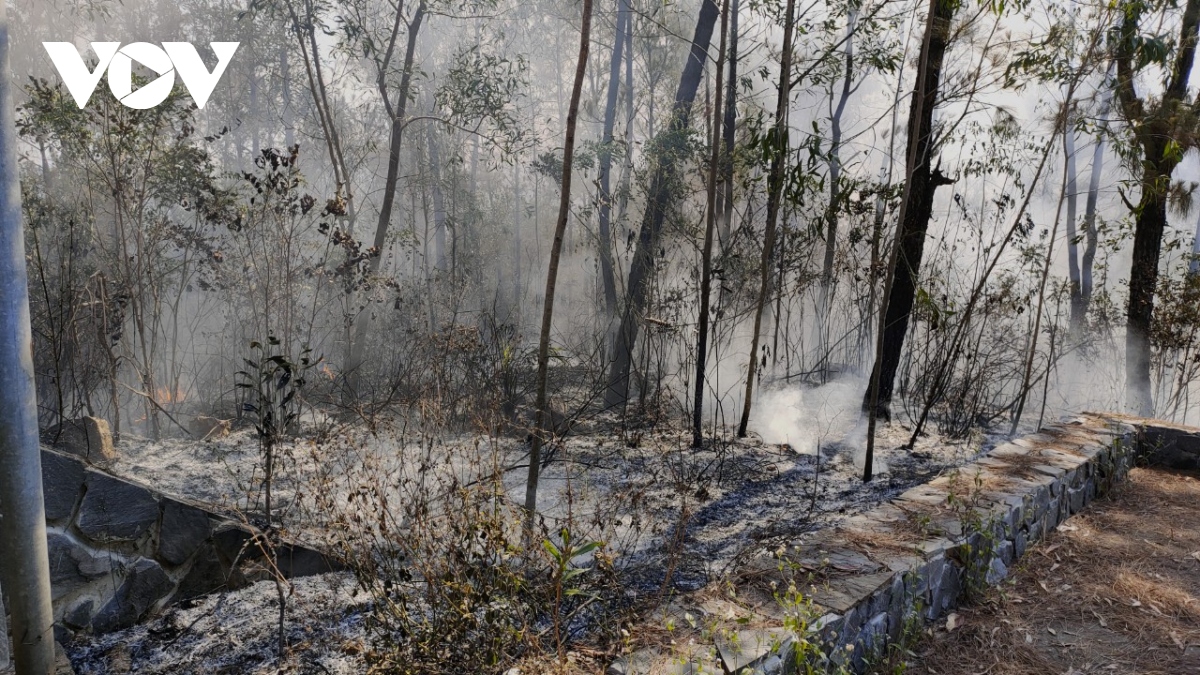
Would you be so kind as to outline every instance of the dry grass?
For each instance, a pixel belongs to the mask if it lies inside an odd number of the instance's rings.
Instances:
[[[1135,469],[1129,481],[1063,525],[1044,542],[1030,550],[1008,581],[990,592],[979,606],[958,610],[955,629],[947,632],[945,620],[914,650],[917,656],[909,661],[908,673],[1022,675],[1114,673],[1152,675],[1200,674],[1200,477],[1150,469]]]

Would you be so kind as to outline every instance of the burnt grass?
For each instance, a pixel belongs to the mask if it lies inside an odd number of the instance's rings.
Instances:
[[[674,518],[674,523],[649,547],[631,556],[623,569],[627,586],[642,592],[662,590],[667,571],[671,571],[670,587],[679,592],[692,592],[727,574],[745,557],[774,549],[779,543],[831,525],[848,516],[865,511],[976,457],[989,443],[975,451],[955,454],[953,444],[932,438],[921,450],[892,449],[885,454],[889,470],[865,485],[861,480],[861,470],[852,460],[853,448],[840,442],[823,445],[819,455],[798,454],[786,446],[732,444],[722,458],[706,458],[710,473],[696,477],[689,492],[676,497],[673,512],[660,513],[662,519]],[[679,537],[680,503],[686,504],[683,537]]]
[[[604,579],[596,579],[592,596],[567,598],[560,612],[567,617],[563,636],[582,648],[589,644],[602,651],[618,629],[671,595],[694,592],[735,572],[740,562],[804,533],[828,527],[843,518],[868,509],[973,458],[993,444],[987,436],[970,441],[930,437],[920,439],[915,451],[899,447],[909,433],[901,424],[881,429],[877,452],[888,468],[864,485],[851,445],[837,442],[820,445],[819,455],[797,453],[787,445],[766,444],[756,439],[714,441],[701,450],[692,450],[681,433],[664,431],[633,444],[596,433],[573,436],[556,455],[555,464],[583,466],[601,492],[638,491],[636,507],[645,521],[652,523]],[[110,635],[77,637],[66,646],[78,673],[292,672],[305,673],[360,672],[370,640],[364,627],[371,614],[371,596],[354,590],[354,581],[345,573],[296,581],[286,621],[289,656],[282,671],[276,657],[274,585],[268,582],[174,606],[147,623]],[[545,628],[551,617],[538,616],[534,628]]]

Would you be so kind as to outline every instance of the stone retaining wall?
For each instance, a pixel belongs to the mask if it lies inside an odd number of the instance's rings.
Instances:
[[[105,632],[131,626],[171,603],[223,589],[239,588],[253,581],[269,577],[269,566],[257,541],[259,531],[211,508],[176,497],[168,496],[133,481],[113,476],[75,457],[47,448],[41,450],[53,604],[56,623],[69,629]],[[336,566],[317,551],[285,542],[277,548],[275,564],[285,576],[302,576],[333,571]]]
[[[1129,417],[1113,415],[1112,418],[1134,426],[1138,431],[1138,441],[1141,456],[1150,464],[1178,470],[1200,471],[1200,432],[1195,428],[1157,420],[1147,421]]]
[[[1200,458],[1200,430],[1116,415],[1085,414],[997,447],[971,464],[906,492],[891,501],[745,564],[735,582],[736,603],[721,610],[729,616],[740,615],[738,626],[708,627],[710,644],[665,652],[648,648],[613,662],[608,674],[716,672],[765,674],[796,672],[797,655],[822,669],[862,672],[883,654],[885,647],[913,629],[942,616],[968,597],[1003,579],[1014,561],[1031,545],[1125,477],[1136,459],[1187,467]]]

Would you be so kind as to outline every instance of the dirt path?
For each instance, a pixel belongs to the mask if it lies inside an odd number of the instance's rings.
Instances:
[[[1012,575],[976,606],[964,608],[943,620],[915,649],[907,673],[1015,675],[1084,674],[1200,674],[1200,476],[1148,469],[1135,469],[1127,483],[1059,527],[1048,539],[1029,551]]]

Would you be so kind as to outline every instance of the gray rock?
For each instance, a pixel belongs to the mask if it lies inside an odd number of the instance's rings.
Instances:
[[[925,615],[928,620],[934,620],[956,605],[958,599],[963,590],[962,571],[958,565],[948,560],[942,568],[938,583],[929,599],[929,605],[926,609]]]
[[[1051,531],[1060,521],[1061,510],[1059,507],[1059,500],[1056,498],[1050,500],[1048,510],[1044,518],[1046,531]]]
[[[1007,576],[1008,568],[1000,557],[995,557],[992,560],[985,576],[985,580],[987,584],[992,585],[999,583]]]
[[[78,528],[85,535],[96,542],[134,541],[146,534],[158,522],[159,510],[158,501],[150,491],[143,487],[88,469],[85,494],[80,506],[76,522]]]
[[[646,648],[618,658],[606,669],[606,675],[649,675],[659,653],[654,649]]]
[[[159,536],[157,555],[160,560],[174,566],[184,564],[211,535],[210,521],[208,513],[196,507],[171,499],[163,498],[162,503],[162,518]]]
[[[75,672],[67,654],[60,642],[55,641],[55,675],[74,675]]]
[[[256,536],[244,528],[233,523],[225,523],[214,532],[212,540],[215,551],[225,566],[231,568],[248,561],[256,560],[262,557],[262,549],[254,540]]]
[[[92,619],[92,629],[98,633],[104,633],[134,625],[148,614],[156,603],[174,590],[174,584],[159,564],[151,560],[143,558],[137,561],[128,572],[127,576],[112,598]]]
[[[995,553],[1006,566],[1013,564],[1015,557],[1015,548],[1013,542],[1008,540],[1002,540],[997,543]]]
[[[1086,492],[1086,488],[1080,487],[1068,491],[1070,513],[1074,514],[1078,513],[1082,510],[1085,503]]]
[[[85,476],[84,466],[80,461],[50,450],[43,449],[41,454],[43,491],[47,521],[52,522],[59,521],[70,517],[81,494]]]
[[[737,673],[747,668],[753,670],[764,664],[768,658],[781,648],[791,637],[787,631],[780,629],[774,630],[744,630],[731,634],[719,633],[715,642],[718,653],[726,672]]]
[[[342,565],[315,550],[300,546],[288,544],[280,547],[276,557],[278,568],[286,578],[309,576],[344,570]]]
[[[94,602],[90,599],[86,599],[76,604],[63,613],[63,622],[67,627],[77,630],[85,628],[90,624],[94,611]]]
[[[109,423],[105,419],[94,417],[85,417],[83,420],[88,442],[88,461],[95,463],[102,462],[111,462],[117,458]]]
[[[1039,542],[1045,535],[1043,522],[1041,520],[1030,523],[1028,532],[1027,543]]]
[[[205,545],[195,557],[192,567],[180,582],[173,601],[185,600],[214,592],[219,590],[239,588],[245,585],[245,579],[241,574],[223,564],[211,546]]]
[[[114,560],[106,553],[94,553],[83,545],[64,534],[50,531],[47,536],[47,543],[52,591],[52,598],[56,600],[72,593],[96,580],[110,575],[114,567]]]
[[[883,649],[886,644],[887,635],[888,615],[881,612],[865,623],[859,634],[855,648],[852,654],[852,662],[857,672],[864,672],[867,663],[872,661]]]
[[[752,670],[751,675],[781,675],[784,671],[784,661],[779,655],[771,654],[759,665]]]

